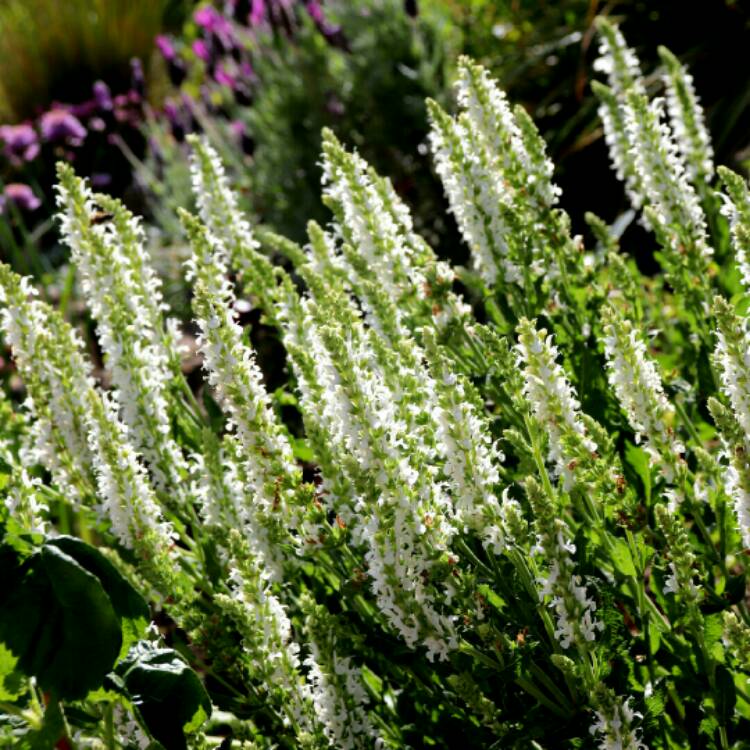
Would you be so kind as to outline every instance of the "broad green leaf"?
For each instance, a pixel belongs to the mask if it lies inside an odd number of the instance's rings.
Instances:
[[[153,737],[170,750],[187,750],[185,732],[193,732],[211,715],[211,701],[196,673],[189,666],[173,649],[160,648],[148,641],[141,641],[131,648],[127,656],[117,667],[114,674],[120,678],[131,701],[135,705]]]
[[[22,563],[4,569],[7,574],[0,604],[0,639],[18,659],[18,668],[26,674],[35,676],[41,688],[62,699],[80,699],[101,684],[106,673],[110,671],[119,653],[122,639],[119,621],[110,601],[99,580],[56,546],[45,546]]]
[[[627,577],[636,577],[636,570],[629,547],[626,541],[618,538],[615,543],[611,552],[613,564],[618,572]]]
[[[115,566],[95,548],[74,537],[62,536],[47,541],[47,545],[53,545],[71,557],[86,570],[97,577],[108,596],[116,614],[121,621],[123,640],[120,656],[124,656],[132,644],[142,638],[149,621],[150,615],[147,603]]]

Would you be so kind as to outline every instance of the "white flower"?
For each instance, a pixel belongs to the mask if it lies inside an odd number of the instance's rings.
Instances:
[[[714,172],[711,140],[705,124],[705,118],[693,85],[693,78],[675,56],[664,47],[659,47],[659,53],[666,66],[666,71],[663,77],[666,89],[667,108],[674,137],[691,179],[710,179]]]
[[[654,360],[648,355],[645,343],[631,323],[622,317],[612,308],[606,308],[604,315],[605,320],[603,339],[608,370],[608,379],[635,433],[636,444],[644,435],[647,441],[646,446],[652,465],[661,464],[668,482],[673,480],[684,446],[676,440],[672,427],[675,419],[674,408],[667,399]]]
[[[108,201],[113,220],[98,224],[91,221],[97,205],[105,200],[94,196],[84,180],[76,177],[70,168],[60,165],[57,201],[63,239],[71,250],[71,257],[80,272],[81,284],[97,326],[98,338],[105,355],[105,361],[112,374],[112,383],[119,412],[134,446],[146,459],[158,488],[178,493],[186,463],[181,451],[171,434],[171,418],[166,393],[180,357],[171,348],[162,317],[163,306],[159,281],[145,254],[143,233],[139,222],[116,201]]]
[[[632,728],[633,721],[636,717],[641,718],[641,714],[632,710],[631,706],[632,698],[624,699],[617,697],[606,706],[595,710],[595,720],[589,729],[590,734],[597,736],[599,750],[649,750],[641,739],[639,731]]]
[[[557,362],[558,351],[551,336],[543,329],[536,331],[534,323],[523,318],[518,325],[519,337],[517,346],[518,360],[524,379],[523,393],[530,405],[535,417],[547,431],[549,447],[548,460],[555,464],[558,473],[562,476],[566,487],[571,486],[572,478],[569,462],[575,457],[565,455],[562,439],[565,434],[578,436],[583,448],[592,454],[597,448],[595,442],[587,436],[580,412],[580,404],[561,367]]]

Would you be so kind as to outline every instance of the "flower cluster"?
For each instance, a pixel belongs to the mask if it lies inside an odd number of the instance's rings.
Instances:
[[[450,117],[436,102],[428,102],[431,125],[430,139],[437,170],[464,239],[470,247],[475,268],[489,286],[499,283],[528,287],[524,274],[541,275],[545,252],[539,244],[543,221],[553,218],[549,211],[557,200],[559,190],[551,181],[553,168],[546,156],[544,144],[527,115],[520,109],[512,110],[505,96],[484,69],[467,59],[462,59],[459,64],[458,98],[463,111],[457,118]]]
[[[647,750],[647,746],[642,742],[639,731],[633,728],[634,720],[643,716],[632,709],[632,698],[623,699],[606,689],[597,691],[596,701],[597,707],[594,712],[595,720],[588,731],[598,740],[598,750]]]
[[[64,154],[67,160],[93,161],[92,183],[99,189],[108,188],[117,178],[117,166],[112,164],[111,150],[107,165],[99,161],[97,154],[103,142],[109,145],[121,139],[124,143],[139,139],[138,129],[144,120],[144,94],[139,61],[133,60],[133,83],[127,91],[115,95],[105,81],[94,82],[90,98],[75,104],[56,102],[34,119],[20,123],[0,125],[0,170],[6,183],[0,199],[0,215],[9,211],[8,203],[12,203],[24,212],[36,212],[42,204],[42,196],[24,181],[33,175],[35,182],[50,154]]]
[[[187,134],[200,131],[199,119],[195,115],[202,105],[188,93],[179,89],[186,80],[192,80],[195,67],[201,67],[205,82],[201,89],[201,99],[212,110],[217,92],[220,98],[228,97],[241,106],[251,105],[257,90],[257,55],[263,53],[258,41],[270,33],[280,33],[287,37],[295,36],[307,16],[329,46],[348,51],[349,45],[342,29],[328,19],[322,4],[316,0],[301,2],[286,0],[230,0],[220,9],[210,4],[202,4],[193,12],[194,38],[187,43],[166,35],[158,35],[154,43],[166,64],[169,78],[180,94],[167,100],[163,111],[175,138],[181,142]],[[232,127],[246,151],[252,151],[253,145],[245,130],[244,123],[238,120],[232,123]]]
[[[25,533],[45,535],[49,527],[46,517],[49,510],[46,503],[41,497],[41,480],[28,474],[26,468],[21,467],[11,481],[10,486],[6,488],[7,493],[4,502],[5,507],[9,515]]]
[[[676,438],[673,427],[675,420],[674,409],[667,399],[654,361],[648,356],[645,344],[632,324],[613,307],[604,308],[603,341],[607,360],[609,380],[635,434],[636,444],[645,436],[647,451],[653,464],[662,464],[662,469],[668,482],[673,481],[681,463],[681,455],[685,448]]]
[[[271,590],[261,562],[253,553],[237,530],[232,530],[229,535],[230,560],[229,577],[231,594],[217,594],[217,605],[236,624],[249,665],[253,683],[264,688],[268,697],[285,716],[285,722],[291,725],[301,747],[309,745],[311,735],[318,731],[318,719],[309,686],[302,680],[299,644],[293,640],[290,621],[283,605]]]
[[[287,540],[287,531],[291,522],[290,514],[299,477],[289,441],[274,413],[252,350],[243,341],[242,331],[235,321],[233,311],[234,293],[227,276],[226,258],[223,245],[218,243],[194,217],[184,212],[183,220],[194,251],[188,269],[194,284],[193,308],[200,331],[199,344],[208,378],[229,418],[229,426],[237,435],[236,447],[241,457],[240,469],[252,497],[254,521],[252,535],[261,538],[263,560],[280,574],[280,544]]]
[[[326,608],[307,600],[302,607],[306,610],[305,628],[309,638],[310,656],[304,661],[309,670],[308,678],[311,688],[311,693],[327,738],[331,746],[350,750],[372,746],[373,741],[377,741],[378,733],[367,713],[366,708],[370,700],[365,687],[361,669],[354,665],[350,657],[342,655],[337,624]]]
[[[0,263],[0,300],[3,304],[2,327],[6,342],[12,349],[16,363],[25,381],[27,389],[26,407],[33,416],[28,459],[33,463],[40,463],[50,471],[59,487],[74,500],[81,500],[91,496],[94,485],[93,458],[88,442],[86,394],[92,386],[89,367],[83,358],[81,342],[72,329],[65,329],[65,338],[56,341],[50,328],[50,322],[61,323],[51,309],[33,298],[36,292],[29,282],[13,273],[8,266]]]
[[[746,434],[732,409],[724,406],[712,396],[707,403],[714,422],[718,427],[723,449],[724,465],[723,469],[724,483],[727,495],[732,499],[738,527],[745,548],[750,547],[750,453]]]
[[[695,628],[702,628],[702,616],[698,607],[698,603],[701,597],[700,588],[694,581],[695,573],[694,568],[696,559],[689,542],[687,531],[679,518],[663,505],[658,505],[655,509],[657,523],[665,538],[671,559],[668,566],[670,572],[665,580],[664,593],[673,593],[685,601],[687,609],[687,618]]]
[[[719,194],[723,204],[721,212],[729,221],[731,237],[736,261],[745,289],[750,288],[750,192],[746,181],[740,176],[725,167],[718,167],[718,172],[726,191]]]
[[[530,405],[535,418],[546,432],[548,440],[548,460],[555,465],[556,472],[563,477],[566,488],[572,485],[576,459],[584,452],[591,454],[597,450],[597,445],[588,434],[580,412],[580,405],[561,365],[557,363],[558,351],[546,329],[537,330],[534,321],[522,319],[518,327],[518,363],[524,377],[523,394]],[[569,445],[575,445],[575,453],[569,452]]]
[[[609,87],[597,82],[593,87],[600,101],[600,112],[613,165],[619,179],[623,180],[633,207],[644,210],[643,223],[653,230],[668,257],[665,269],[675,287],[699,304],[706,304],[705,279],[713,251],[708,238],[705,215],[693,181],[711,173],[711,157],[705,146],[707,139],[701,113],[687,74],[679,63],[666,50],[661,53],[667,67],[667,101],[672,126],[664,121],[664,101],[658,97],[649,103],[635,55],[627,46],[618,29],[601,18],[598,23],[602,55],[595,66],[607,75]]]
[[[185,460],[172,434],[167,392],[177,357],[170,350],[163,322],[160,282],[146,261],[142,229],[136,219],[118,201],[102,200],[104,211],[98,208],[97,200],[84,181],[75,176],[71,168],[61,164],[59,172],[58,200],[63,237],[80,272],[83,290],[89,302],[105,357],[105,363],[111,372],[117,406],[135,447],[145,458],[157,486],[162,489],[179,487],[186,467]],[[105,220],[98,221],[102,212]]]
[[[501,503],[495,492],[501,455],[493,444],[470,386],[454,374],[428,328],[421,332],[429,346],[424,351],[413,336],[395,301],[428,324],[440,324],[430,315],[419,317],[420,280],[433,255],[412,231],[410,216],[387,182],[366,166],[358,156],[349,154],[327,133],[324,151],[326,193],[338,219],[330,235],[312,223],[308,250],[287,248],[309,293],[301,298],[289,279],[264,290],[265,303],[276,307],[269,315],[281,325],[283,339],[297,380],[305,424],[322,471],[327,504],[356,543],[365,545],[366,568],[381,609],[411,646],[422,640],[430,653],[444,656],[455,641],[454,625],[433,604],[441,586],[450,598],[453,585],[449,580],[430,582],[429,571],[458,558],[450,549],[450,538],[462,527],[478,530],[495,553],[503,550],[503,505],[513,514],[512,501]],[[200,153],[194,162],[194,178],[201,187],[204,179],[221,186],[201,208],[209,227],[222,225],[219,218],[237,203],[220,178],[210,146],[195,142]],[[245,239],[234,258],[251,290],[256,289],[253,279],[271,279],[256,244]],[[202,264],[214,274],[226,272],[223,250]],[[222,296],[214,284],[209,295],[196,277],[196,303]],[[364,263],[347,249],[355,245],[370,262]],[[195,265],[203,251],[194,233]],[[309,545],[319,540],[300,534]],[[364,319],[355,302],[363,304]],[[454,309],[464,308],[456,298]]]
[[[117,415],[115,406],[108,394],[100,393],[89,374],[90,366],[83,357],[81,342],[75,332],[59,313],[43,303],[28,299],[29,283],[0,265],[0,288],[5,303],[3,327],[12,347],[16,361],[24,372],[29,390],[28,407],[36,420],[31,434],[35,442],[31,459],[48,467],[59,484],[71,497],[89,500],[98,497],[102,514],[107,520],[114,535],[125,547],[137,549],[148,561],[148,572],[163,585],[175,581],[175,574],[169,552],[172,545],[172,528],[164,518],[143,466],[128,439],[128,431]]]
[[[659,47],[659,54],[666,69],[664,76],[667,106],[674,138],[678,146],[679,152],[687,167],[689,177],[693,181],[705,181],[711,178],[714,172],[713,159],[713,151],[703,112],[693,86],[693,79],[686,69],[672,53],[664,47]]]
[[[592,648],[597,631],[602,631],[605,625],[595,617],[596,603],[589,596],[580,576],[575,573],[575,564],[571,556],[576,553],[576,547],[569,538],[569,532],[564,522],[555,517],[556,510],[554,501],[535,479],[530,477],[526,482],[526,492],[534,514],[537,537],[536,549],[549,564],[548,571],[538,579],[540,600],[544,601],[549,597],[548,606],[554,610],[556,615],[556,628],[553,634],[563,649],[575,648],[583,659]]]

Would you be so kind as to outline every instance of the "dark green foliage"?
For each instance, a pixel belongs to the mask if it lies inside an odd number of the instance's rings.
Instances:
[[[132,647],[125,658],[118,664],[112,681],[117,687],[121,687],[137,709],[153,737],[169,750],[181,750],[187,748],[185,732],[196,730],[211,713],[211,700],[197,675],[190,667],[174,650],[162,648],[146,641],[141,641]]]
[[[119,618],[101,580],[57,546],[46,544],[23,561],[7,544],[2,548],[4,583],[0,608],[0,640],[18,659],[18,668],[27,675],[35,676],[41,688],[62,699],[80,699],[101,684],[106,673],[112,669],[123,641]]]

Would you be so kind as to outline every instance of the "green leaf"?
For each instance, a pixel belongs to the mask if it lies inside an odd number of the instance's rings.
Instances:
[[[716,711],[719,722],[725,726],[731,723],[733,717],[736,700],[736,694],[734,681],[731,672],[722,665],[718,665],[715,674],[716,690],[717,694],[716,703]]]
[[[26,674],[35,676],[41,688],[60,698],[73,700],[82,698],[101,684],[106,673],[110,671],[119,653],[122,639],[119,621],[108,596],[97,578],[83,568],[71,557],[55,546],[46,545],[20,564],[18,557],[14,563],[4,568],[5,584],[0,599],[0,640],[18,659],[18,668]]]
[[[659,718],[663,715],[665,708],[665,704],[664,695],[662,690],[657,689],[649,696],[644,698],[646,708],[646,712],[643,723],[653,729],[658,726]]]
[[[661,642],[661,636],[658,627],[649,627],[649,647],[651,655],[655,655],[659,649]]]
[[[0,642],[0,701],[14,701],[23,694],[26,690],[23,679],[23,674],[18,670],[17,665],[18,659]]]
[[[651,472],[648,455],[643,449],[627,441],[625,448],[625,459],[627,463],[641,480],[643,486],[647,504],[651,503]]]
[[[615,543],[611,552],[613,564],[618,572],[627,577],[636,577],[636,568],[628,545],[625,540],[618,538]]]
[[[713,614],[704,618],[704,633],[705,645],[708,652],[715,661],[720,662],[724,661],[724,650],[722,644],[722,640],[724,633],[723,617],[719,614]]]
[[[58,742],[60,738],[65,736],[65,724],[59,701],[53,698],[46,708],[42,725],[39,729],[29,732],[24,739],[25,741],[23,747],[29,750],[48,750],[54,747],[58,747]]]
[[[314,452],[308,440],[300,438],[293,438],[291,439],[294,457],[302,463],[312,463],[315,458]]]
[[[95,548],[76,538],[68,536],[61,536],[50,540],[45,544],[55,546],[71,557],[86,570],[97,577],[109,598],[117,617],[121,620],[123,640],[120,656],[124,656],[130,647],[142,637],[150,619],[149,607],[146,601],[112,563]]]
[[[131,648],[127,656],[117,667],[115,674],[120,678],[129,698],[136,707],[153,737],[170,750],[187,750],[185,732],[195,731],[211,714],[211,701],[196,673],[189,666],[173,649],[160,648],[148,641],[141,641]]]

